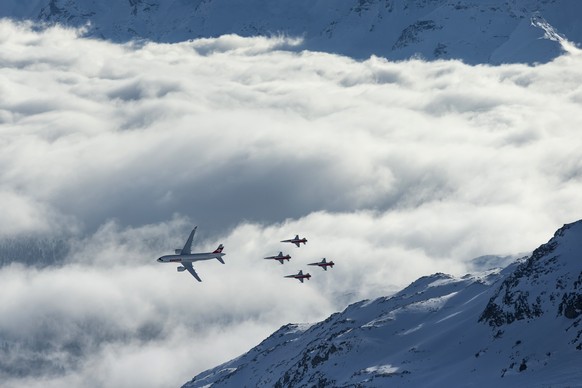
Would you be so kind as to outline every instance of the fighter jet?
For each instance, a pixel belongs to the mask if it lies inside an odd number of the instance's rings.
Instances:
[[[295,238],[286,240],[282,240],[281,242],[288,242],[293,243],[298,247],[300,247],[300,243],[306,244],[307,240],[306,238],[299,238],[299,235],[296,235]]]
[[[266,260],[277,260],[282,264],[284,264],[284,260],[285,260],[289,261],[291,257],[290,255],[283,255],[282,252],[279,252],[279,254],[275,256],[271,256],[263,258]]]
[[[178,273],[187,270],[194,278],[200,282],[202,281],[201,279],[193,268],[192,263],[196,261],[201,261],[205,260],[216,259],[223,264],[226,264],[222,258],[225,254],[222,251],[224,247],[221,243],[217,249],[212,252],[200,253],[192,253],[191,250],[192,241],[196,231],[197,227],[195,227],[190,234],[187,241],[182,249],[175,249],[175,254],[163,256],[157,259],[158,262],[165,263],[179,263],[182,265],[177,268]]]
[[[321,262],[317,262],[308,264],[309,265],[313,265],[318,266],[322,268],[326,271],[328,266],[332,268],[333,268],[334,264],[334,261],[326,262],[326,258],[323,258]]]
[[[305,278],[306,279],[309,280],[311,276],[309,273],[305,274],[304,275],[301,269],[296,275],[287,275],[283,277],[288,278],[294,278],[300,280],[302,284],[303,283]]]

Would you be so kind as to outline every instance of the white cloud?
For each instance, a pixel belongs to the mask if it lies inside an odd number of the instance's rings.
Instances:
[[[245,351],[283,323],[320,320],[354,300],[388,294],[420,276],[435,272],[462,274],[473,256],[527,252],[547,240],[560,225],[580,218],[582,183],[581,128],[582,59],[577,52],[544,65],[468,66],[459,62],[390,62],[375,56],[363,62],[323,53],[282,51],[293,40],[228,36],[174,44],[119,45],[79,38],[76,31],[53,28],[41,32],[0,20],[0,199],[5,206],[0,224],[2,238],[48,232],[71,240],[72,251],[62,264],[42,269],[14,264],[0,268],[0,336],[5,342],[1,374],[14,386],[126,386],[131,382],[145,386],[178,385],[202,370]],[[155,263],[156,257],[181,246],[193,224],[200,225],[195,247],[205,250],[224,242],[227,265],[212,261],[195,266],[204,281],[201,285],[172,266]],[[308,237],[308,245],[299,249],[278,242],[299,233]],[[261,259],[282,250],[294,256],[285,266]],[[305,284],[281,276],[307,268],[314,277]],[[305,264],[326,257],[337,262],[329,272]]]

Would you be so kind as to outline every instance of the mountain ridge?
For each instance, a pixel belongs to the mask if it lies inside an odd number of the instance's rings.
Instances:
[[[473,1],[433,0],[400,1],[396,0],[352,0],[339,3],[329,0],[288,2],[281,0],[274,0],[266,4],[257,0],[209,0],[164,2],[160,0],[139,0],[100,2],[92,0],[39,0],[25,5],[15,0],[9,0],[0,5],[0,16],[49,24],[57,23],[75,27],[86,27],[86,35],[116,41],[142,39],[170,43],[193,39],[233,34],[244,36],[265,36],[282,35],[304,38],[300,49],[337,53],[356,58],[367,58],[374,55],[396,60],[420,57],[430,60],[443,59],[460,59],[468,63],[486,63],[547,62],[563,53],[565,39],[578,44],[582,43],[582,35],[576,16],[582,12],[582,4],[573,0],[522,0],[518,1],[492,0],[485,4]]]
[[[282,387],[364,386],[369,387],[390,385],[403,386],[418,385],[427,386],[495,384],[501,386],[575,385],[582,381],[582,373],[578,368],[582,355],[582,220],[560,228],[550,240],[536,249],[529,257],[518,260],[504,268],[458,278],[442,273],[421,277],[393,296],[358,302],[316,324],[286,324],[248,352],[235,359],[197,375],[183,387],[275,386]]]

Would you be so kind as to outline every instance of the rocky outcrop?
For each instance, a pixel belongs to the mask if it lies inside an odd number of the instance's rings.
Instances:
[[[532,319],[547,313],[555,315],[562,315],[570,319],[577,318],[582,312],[582,295],[580,291],[580,285],[582,281],[582,257],[578,261],[569,257],[564,257],[570,246],[576,246],[575,233],[580,227],[579,223],[566,225],[557,231],[552,239],[535,250],[530,258],[517,267],[515,271],[504,280],[488,303],[479,320],[485,322],[494,327],[499,327],[513,322],[517,320]]]

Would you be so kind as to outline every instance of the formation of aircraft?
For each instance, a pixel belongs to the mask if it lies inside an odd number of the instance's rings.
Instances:
[[[323,258],[322,261],[313,263],[310,263],[307,265],[318,266],[322,268],[326,271],[327,271],[327,267],[329,267],[333,268],[334,264],[335,265],[333,261],[326,262],[326,258]]]
[[[284,264],[284,260],[285,260],[289,261],[291,258],[291,256],[287,254],[285,255],[284,256],[281,250],[278,255],[274,256],[265,257],[264,259],[267,260],[277,260],[282,264]]]
[[[328,267],[332,268],[336,264],[332,261],[327,262],[325,257],[319,262],[311,263],[307,265],[313,265],[318,266],[326,271]],[[302,284],[305,278],[309,280],[312,276],[308,273],[304,274],[301,269],[297,274],[287,275],[283,277],[288,278],[292,278],[300,280]],[[305,237],[301,238],[297,234],[294,238],[285,240],[281,240],[281,242],[287,242],[292,243],[299,247],[301,243],[306,244],[307,240]],[[284,260],[287,256],[289,261],[290,257],[289,255],[283,256],[283,252],[279,252],[279,256],[271,256],[264,259],[274,259],[279,260],[282,265]]]
[[[287,242],[295,244],[298,247],[300,247],[301,242],[302,243],[305,245],[307,241],[307,239],[305,238],[299,238],[299,235],[296,235],[295,238],[284,240],[280,241],[283,242]]]
[[[287,275],[283,277],[288,278],[294,278],[300,280],[302,284],[303,283],[305,278],[306,279],[309,280],[311,276],[309,273],[303,274],[303,272],[301,269],[297,274],[293,275]]]
[[[194,278],[200,282],[202,281],[201,279],[192,266],[192,262],[216,259],[223,264],[225,264],[224,260],[221,258],[226,254],[222,252],[224,247],[221,243],[217,249],[212,252],[196,253],[192,253],[191,250],[192,241],[197,228],[196,226],[191,232],[183,248],[175,250],[175,254],[163,256],[157,259],[158,262],[163,263],[178,263],[182,265],[177,268],[178,272],[180,272],[187,270]]]
[[[178,272],[188,271],[197,281],[202,282],[201,278],[194,269],[192,263],[197,261],[201,261],[215,259],[224,265],[225,263],[222,257],[226,254],[222,252],[224,248],[223,244],[219,244],[216,250],[212,252],[208,252],[192,253],[192,243],[197,229],[197,225],[191,232],[183,248],[175,250],[174,254],[166,255],[160,257],[156,260],[161,263],[176,263],[181,265],[177,269]],[[264,260],[276,260],[283,264],[285,260],[289,261],[291,256],[280,251],[278,255],[274,256],[265,257]],[[297,274],[286,275],[285,278],[295,278],[303,283],[305,279],[310,280],[311,276],[308,272],[304,274],[301,269]],[[311,263],[307,264],[322,267],[326,272],[328,267],[333,268],[335,262],[331,261],[327,262],[325,257],[319,262]],[[307,238],[300,238],[297,234],[294,239],[283,240],[280,242],[288,242],[296,244],[299,248],[301,243],[306,244]]]

